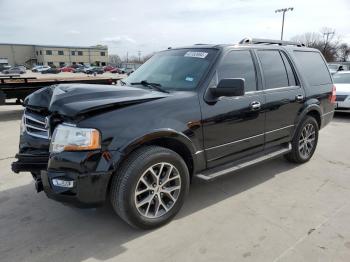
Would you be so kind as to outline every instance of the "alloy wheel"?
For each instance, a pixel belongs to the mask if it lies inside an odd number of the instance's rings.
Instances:
[[[180,194],[181,188],[181,177],[176,167],[169,163],[163,162],[151,166],[142,174],[137,183],[135,191],[135,205],[139,213],[143,216],[149,218],[158,218],[169,212],[176,202]]]
[[[305,159],[309,157],[311,154],[314,148],[315,144],[316,134],[314,125],[310,124],[305,125],[305,126],[302,131],[299,140],[299,152],[301,156]]]

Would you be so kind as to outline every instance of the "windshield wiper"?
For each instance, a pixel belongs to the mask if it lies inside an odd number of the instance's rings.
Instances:
[[[161,84],[157,83],[151,83],[146,80],[143,80],[139,82],[134,82],[129,84],[134,85],[141,85],[151,88],[156,89],[158,91],[165,93],[169,93],[169,92],[165,90],[162,87],[161,89]]]

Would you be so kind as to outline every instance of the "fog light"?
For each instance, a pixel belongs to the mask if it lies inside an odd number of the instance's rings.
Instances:
[[[74,184],[74,181],[70,181],[58,179],[52,179],[52,182],[54,186],[69,188],[73,188]]]

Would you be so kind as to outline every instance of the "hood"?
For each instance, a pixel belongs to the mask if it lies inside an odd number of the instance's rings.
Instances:
[[[47,111],[50,104],[51,99],[55,85],[47,87],[45,87],[38,90],[26,97],[23,103],[23,106],[36,110],[41,111]]]
[[[63,84],[55,86],[49,106],[49,112],[56,113],[72,118],[92,111],[108,108],[129,105],[144,102],[169,96],[170,95],[161,92],[139,88],[127,86],[80,84]]]
[[[340,84],[334,84],[336,87],[336,94],[342,95],[346,95],[346,94],[350,95],[350,84],[342,84],[338,83]]]

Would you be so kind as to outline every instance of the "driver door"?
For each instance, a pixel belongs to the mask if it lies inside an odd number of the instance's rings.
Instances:
[[[209,87],[216,85],[221,79],[228,78],[243,78],[245,81],[245,93],[243,96],[231,97],[221,97],[214,103],[202,103],[202,119],[204,140],[204,144],[207,160],[207,168],[209,168],[239,159],[250,154],[262,151],[264,147],[264,134],[265,114],[262,109],[265,103],[263,94],[258,89],[258,82],[256,66],[251,51],[247,50],[231,50],[222,59],[218,67],[217,73],[211,83]]]

